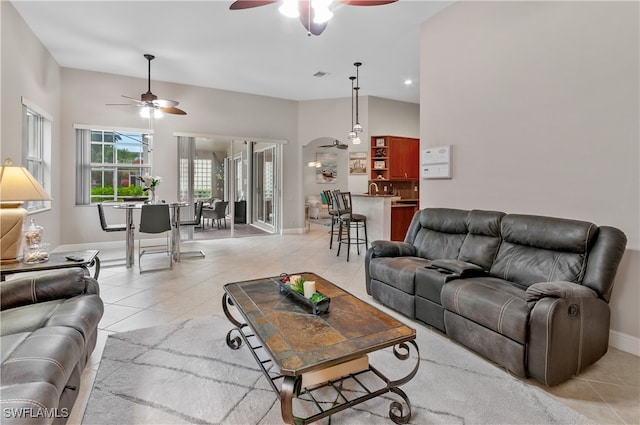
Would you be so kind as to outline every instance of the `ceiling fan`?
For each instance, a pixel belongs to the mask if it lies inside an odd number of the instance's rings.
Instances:
[[[280,12],[286,16],[291,17],[299,17],[300,21],[307,31],[309,35],[320,35],[325,29],[333,14],[328,8],[332,0],[236,0],[230,5],[230,10],[238,10],[252,8],[277,3],[281,3]],[[389,4],[399,0],[338,0],[339,2],[347,5],[360,6],[373,6]]]
[[[348,149],[349,146],[346,144],[341,143],[341,142],[336,139],[332,144],[326,145],[321,145],[318,147],[323,148],[330,148],[334,147],[340,149]]]
[[[135,102],[135,106],[141,107],[140,114],[144,117],[149,117],[152,111],[155,118],[161,117],[162,113],[166,113],[180,115],[186,115],[186,112],[176,107],[180,103],[173,100],[167,100],[159,99],[156,95],[151,92],[151,62],[156,56],[149,54],[144,54],[144,56],[148,61],[148,89],[146,93],[141,94],[140,100],[128,96],[120,95]],[[129,104],[106,104],[109,105],[131,105]]]

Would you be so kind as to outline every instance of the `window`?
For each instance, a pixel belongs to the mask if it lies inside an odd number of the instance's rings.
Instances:
[[[141,182],[138,177],[151,173],[151,164],[149,160],[149,143],[150,135],[146,132],[87,129],[77,129],[76,133],[78,156],[78,173],[76,199],[78,205],[108,201],[121,201],[145,196]]]
[[[51,151],[52,129],[52,121],[47,115],[29,102],[23,99],[23,162],[29,171],[48,193],[51,193],[51,176],[50,171]],[[50,208],[50,201],[30,201],[25,203],[24,207],[29,212],[34,212]]]
[[[208,199],[212,197],[212,171],[213,161],[210,159],[196,159],[193,161],[194,171],[194,197],[198,199]]]

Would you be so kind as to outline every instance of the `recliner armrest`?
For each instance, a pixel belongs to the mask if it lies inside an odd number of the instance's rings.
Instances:
[[[382,240],[376,240],[371,243],[372,257],[391,257],[412,256],[416,256],[416,248],[411,244],[406,242],[402,242]]]
[[[16,307],[59,299],[66,299],[82,294],[99,294],[99,286],[97,280],[85,275],[83,268],[67,268],[26,274],[7,280],[0,285],[0,311]]]
[[[591,288],[575,283],[563,281],[557,281],[553,282],[542,282],[533,284],[526,289],[526,302],[535,302],[545,297],[562,298],[598,298],[598,294]]]

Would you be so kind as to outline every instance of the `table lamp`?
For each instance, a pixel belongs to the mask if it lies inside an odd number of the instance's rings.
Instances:
[[[1,256],[0,265],[18,263],[17,257],[21,244],[22,228],[26,210],[20,207],[24,201],[41,200],[53,200],[50,196],[25,167],[12,165],[12,160],[8,158],[0,168],[0,252]]]

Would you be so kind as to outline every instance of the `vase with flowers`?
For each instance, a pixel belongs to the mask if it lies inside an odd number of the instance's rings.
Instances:
[[[149,203],[154,204],[158,202],[156,195],[155,190],[159,183],[161,182],[162,178],[158,176],[153,177],[149,175],[144,176],[140,177],[143,187],[143,192],[147,193],[149,198]]]

